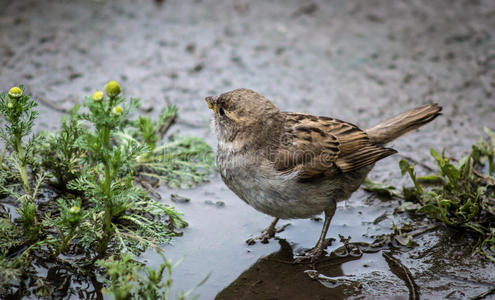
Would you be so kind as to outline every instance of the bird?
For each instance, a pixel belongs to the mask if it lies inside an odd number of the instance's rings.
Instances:
[[[210,96],[205,98],[209,108],[214,111],[213,126],[217,134],[216,163],[223,182],[240,198],[255,209],[274,218],[268,227],[256,238],[265,243],[279,231],[275,226],[280,219],[299,219],[310,218],[323,212],[325,217],[321,233],[315,246],[296,258],[296,262],[315,261],[322,256],[326,247],[326,236],[338,202],[348,199],[360,186],[377,161],[398,152],[385,145],[403,135],[428,123],[441,114],[442,107],[436,104],[428,104],[406,111],[365,130],[349,122],[330,117],[292,112],[283,112],[264,96],[250,89],[240,88],[215,96]]]

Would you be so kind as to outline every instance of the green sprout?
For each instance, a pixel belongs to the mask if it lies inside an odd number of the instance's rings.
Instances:
[[[173,270],[180,264],[181,260],[172,265],[172,260],[167,260],[163,254],[159,252],[164,262],[159,265],[157,269],[146,267],[141,263],[134,260],[130,255],[126,254],[119,258],[111,257],[105,260],[98,260],[96,264],[103,268],[107,271],[107,287],[103,289],[103,293],[110,295],[111,299],[119,300],[130,299],[150,299],[165,300],[169,299],[171,287],[173,282],[172,277]],[[209,274],[199,283],[193,288],[188,291],[181,293],[177,299],[184,300],[190,297],[195,288],[199,287],[209,279]],[[193,299],[197,297],[192,296]]]
[[[31,198],[31,190],[29,182],[27,166],[33,141],[31,141],[26,144],[23,143],[23,138],[30,134],[35,120],[39,113],[33,109],[38,105],[28,95],[24,95],[22,84],[20,87],[14,87],[10,89],[8,93],[4,93],[0,94],[0,114],[2,118],[6,123],[4,128],[0,128],[0,138],[4,140],[5,144],[5,148],[0,157],[0,166],[3,166],[4,156],[7,148],[12,149],[16,155],[15,160],[15,166],[20,175],[25,194]]]
[[[67,186],[69,182],[77,178],[81,175],[81,169],[82,159],[85,155],[85,151],[77,145],[77,140],[87,132],[87,129],[78,118],[78,113],[81,106],[77,105],[70,111],[70,116],[61,118],[61,129],[57,132],[42,132],[36,137],[37,142],[34,146],[35,157],[38,162],[37,168],[41,168],[49,173],[51,178],[56,179],[48,182],[53,186],[63,192],[68,192]]]
[[[414,168],[406,160],[401,160],[400,165],[403,174],[408,173],[415,186],[410,194],[411,198],[415,198],[421,205],[417,211],[452,227],[468,229],[478,235],[479,239],[475,250],[484,255],[495,263],[495,178],[495,163],[494,159],[495,147],[495,133],[485,127],[485,132],[490,139],[484,140],[480,139],[477,144],[473,145],[471,152],[456,163],[454,159],[446,157],[444,152],[439,153],[432,148],[430,152],[439,169],[439,173],[427,176],[430,180],[434,176],[437,180],[428,182],[437,184],[431,188],[425,189],[419,184],[420,178],[416,178]]]
[[[66,200],[59,199],[58,203],[60,214],[60,216],[54,220],[55,224],[55,227],[59,229],[59,234],[61,242],[59,243],[56,251],[52,257],[56,257],[60,254],[65,252],[70,242],[75,236],[76,231],[81,222],[84,220],[84,212],[81,211],[81,201],[74,201],[68,205]]]

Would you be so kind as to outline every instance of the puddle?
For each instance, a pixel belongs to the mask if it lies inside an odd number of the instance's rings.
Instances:
[[[144,108],[153,108],[154,117],[168,101],[179,106],[179,120],[170,133],[199,136],[215,146],[215,137],[209,127],[210,112],[203,101],[203,97],[240,87],[252,88],[265,95],[282,109],[337,117],[366,128],[387,117],[426,102],[437,102],[444,107],[443,117],[390,145],[404,155],[433,166],[428,153],[429,147],[446,148],[449,155],[460,157],[480,135],[484,126],[495,128],[494,51],[495,1],[414,1],[315,1],[309,4],[297,0],[252,2],[240,0],[229,2],[219,0],[193,1],[169,0],[158,6],[151,0],[92,1],[82,0],[60,1],[0,1],[0,89],[24,82],[30,93],[66,110],[112,78],[121,82],[126,95],[141,97]],[[247,245],[244,240],[257,234],[269,224],[271,218],[255,211],[240,200],[214,175],[211,182],[191,190],[159,189],[163,199],[184,212],[189,225],[183,235],[164,247],[165,255],[173,260],[184,259],[174,272],[174,293],[193,287],[211,272],[210,280],[194,291],[203,299],[232,299],[373,298],[408,299],[409,291],[404,280],[394,274],[381,252],[365,253],[360,257],[339,258],[315,268],[283,263],[293,253],[313,246],[320,233],[322,221],[290,220],[291,225],[268,244]],[[471,238],[442,227],[416,238],[419,246],[413,249],[393,249],[393,256],[409,269],[423,298],[461,299],[476,296],[490,289],[495,281],[493,265],[468,252]],[[327,250],[332,251],[342,246],[337,235],[351,236],[351,242],[372,242],[378,235],[390,233],[393,223],[410,222],[427,226],[426,220],[403,215],[393,216],[396,202],[379,200],[360,190],[347,202],[339,205],[327,236],[336,239]],[[400,175],[397,155],[379,162],[370,175],[372,179],[398,186],[411,183]],[[57,128],[61,113],[41,103],[37,130]],[[149,250],[140,257],[152,265],[161,262],[160,257]],[[170,202],[171,193],[190,198],[189,202]],[[72,286],[91,295],[91,287],[73,281]]]
[[[188,203],[175,204],[178,209],[184,212],[189,224],[183,236],[164,248],[168,259],[184,259],[174,272],[174,293],[190,289],[211,272],[210,277],[206,283],[194,291],[204,299],[297,299],[312,295],[319,299],[328,299],[332,297],[396,297],[400,299],[409,299],[409,291],[403,279],[394,274],[380,250],[375,253],[363,253],[361,257],[357,256],[336,257],[317,264],[315,268],[308,265],[293,265],[290,260],[292,254],[313,246],[320,233],[322,221],[304,220],[286,220],[279,224],[291,223],[283,232],[276,235],[279,240],[270,240],[269,244],[257,244],[249,246],[245,243],[246,239],[256,234],[269,224],[271,218],[257,212],[224,187],[216,175],[209,184],[187,191],[161,189],[165,201],[170,193],[177,193],[192,200]],[[490,282],[495,281],[495,274],[488,263],[481,262],[479,257],[470,257],[470,253],[456,253],[474,240],[458,237],[454,244],[450,237],[455,236],[455,232],[441,227],[434,231],[425,233],[415,240],[421,245],[414,249],[392,247],[394,257],[400,260],[412,273],[422,297],[443,297],[455,291],[453,298],[477,295],[490,288]],[[339,240],[339,234],[351,238],[351,243],[372,243],[376,236],[392,232],[392,223],[413,222],[406,214],[393,216],[393,211],[397,204],[392,201],[382,201],[362,191],[357,191],[349,202],[339,204],[327,237],[335,239],[326,251],[331,253],[344,245]],[[159,261],[159,257],[150,250],[141,257],[148,262]],[[206,204],[207,200],[224,202],[225,206],[217,207]],[[317,270],[320,278],[314,279],[304,271]],[[390,216],[377,224],[372,224],[385,212]],[[430,224],[425,220],[416,220],[416,226]],[[462,266],[456,261],[461,257],[465,261]],[[387,252],[391,249],[385,246]]]

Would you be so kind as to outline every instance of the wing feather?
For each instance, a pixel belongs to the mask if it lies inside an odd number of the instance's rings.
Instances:
[[[299,179],[307,179],[317,176],[332,176],[342,172],[346,173],[374,163],[379,160],[397,152],[393,149],[374,145],[370,140],[367,133],[353,124],[336,119],[325,117],[320,117],[299,113],[283,113],[285,117],[285,133],[282,138],[282,143],[272,160],[277,170],[285,172],[298,172]]]

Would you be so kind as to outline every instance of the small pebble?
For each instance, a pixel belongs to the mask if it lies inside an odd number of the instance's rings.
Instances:
[[[222,201],[218,201],[214,202],[211,200],[205,200],[204,203],[208,205],[212,205],[217,207],[221,207],[225,206],[225,203]]]
[[[186,203],[190,202],[190,199],[179,195],[177,194],[171,194],[171,196],[170,197],[172,202],[179,203]]]

